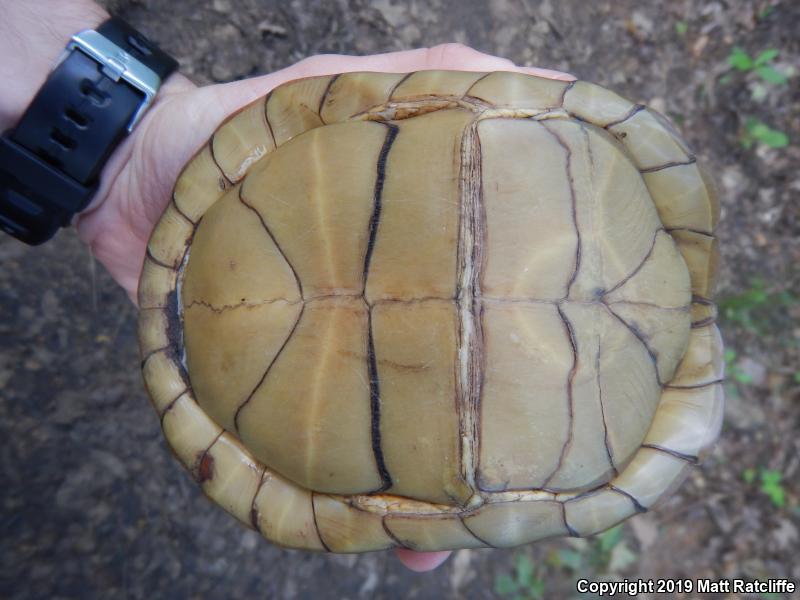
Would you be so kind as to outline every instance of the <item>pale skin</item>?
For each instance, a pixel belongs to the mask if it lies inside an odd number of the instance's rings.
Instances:
[[[368,56],[317,55],[270,74],[231,83],[198,87],[181,74],[174,74],[163,85],[156,101],[134,132],[120,145],[104,168],[98,193],[88,208],[75,219],[78,235],[134,302],[148,238],[170,197],[176,177],[185,163],[203,145],[225,117],[284,82],[305,77],[353,71],[407,72],[431,69],[486,71],[518,71],[561,80],[574,80],[573,76],[562,72],[516,65],[506,59],[485,54],[459,44],[443,44],[434,47]],[[73,33],[96,26],[108,17],[103,7],[84,0],[51,0],[32,3],[0,0],[0,54],[6,58],[0,63],[0,81],[13,81],[15,85],[5,87],[0,95],[0,132],[13,127],[46,77],[52,65]],[[396,553],[400,561],[412,571],[429,571],[442,564],[451,552],[415,552],[399,548]]]

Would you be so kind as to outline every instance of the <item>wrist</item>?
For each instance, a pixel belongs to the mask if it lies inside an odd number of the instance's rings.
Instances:
[[[33,2],[2,2],[3,18],[0,22],[0,53],[4,58],[0,63],[0,80],[14,82],[14,85],[5,87],[0,95],[0,132],[14,126],[20,118],[42,85],[73,34],[84,29],[93,29],[109,17],[108,13],[95,2],[84,0],[48,0]]]

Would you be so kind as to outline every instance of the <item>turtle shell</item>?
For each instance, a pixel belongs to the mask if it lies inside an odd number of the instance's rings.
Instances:
[[[150,238],[139,289],[141,346],[145,381],[172,450],[214,501],[280,546],[353,553],[399,546],[420,550],[516,545],[554,536],[594,534],[654,505],[683,478],[719,435],[723,405],[721,343],[711,299],[718,257],[714,229],[720,212],[711,181],[666,118],[590,82],[563,82],[510,72],[423,71],[409,74],[352,73],[299,80],[281,86],[229,118],[181,172],[169,205]]]

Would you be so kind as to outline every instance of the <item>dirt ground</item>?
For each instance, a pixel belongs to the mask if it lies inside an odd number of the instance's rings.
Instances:
[[[42,248],[31,249],[4,237],[0,241],[0,456],[2,519],[0,550],[0,597],[9,598],[573,598],[577,578],[800,578],[800,168],[800,36],[800,3],[793,1],[610,1],[458,0],[396,1],[116,0],[107,4],[179,59],[183,71],[201,85],[268,72],[315,53],[332,52],[364,54],[458,41],[521,63],[566,70],[659,109],[674,119],[719,183],[723,210],[719,231],[723,262],[718,295],[722,308],[720,322],[728,348],[729,380],[723,435],[713,454],[666,504],[597,539],[552,541],[514,550],[463,550],[432,574],[412,574],[387,552],[348,557],[276,549],[211,505],[168,452],[139,375],[134,308],[70,230]],[[761,60],[757,69],[736,53],[738,69],[728,61],[736,47]]]

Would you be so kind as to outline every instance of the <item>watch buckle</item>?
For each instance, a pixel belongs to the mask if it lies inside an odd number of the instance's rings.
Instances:
[[[54,69],[72,52],[77,50],[82,52],[101,65],[103,74],[116,82],[122,79],[143,94],[144,98],[128,124],[127,129],[129,134],[152,103],[161,84],[161,79],[155,72],[122,48],[95,30],[86,30],[75,34],[72,38]]]

